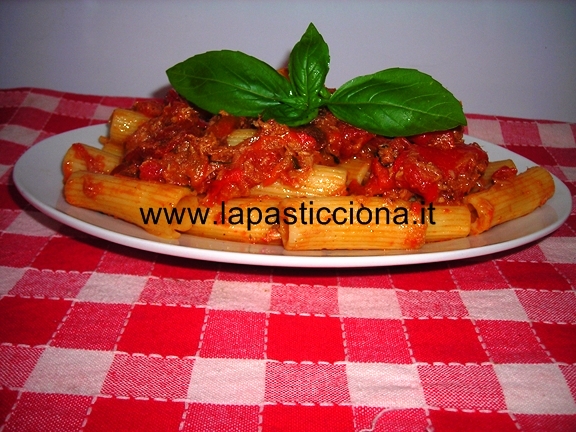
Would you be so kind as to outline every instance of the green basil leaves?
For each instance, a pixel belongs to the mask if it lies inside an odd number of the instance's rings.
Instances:
[[[224,50],[207,52],[188,59],[174,66],[167,71],[170,83],[181,96],[200,107],[214,114],[222,110],[237,116],[258,116],[266,109],[281,104],[283,100],[289,100],[293,97],[290,83],[269,65],[255,58],[240,52]]]
[[[387,136],[406,136],[448,129],[467,124],[460,102],[438,82],[428,75],[413,69],[392,68],[370,75],[358,77],[342,85],[332,96],[328,102],[328,107],[336,117],[368,131]]]
[[[238,51],[212,51],[197,55],[179,63],[167,70],[168,79],[177,92],[192,103],[214,114],[223,111],[233,115],[252,117],[261,116],[265,120],[272,118],[290,126],[299,126],[310,122],[317,116],[319,108],[325,106],[338,118],[355,126],[383,136],[405,136],[448,129],[467,124],[460,102],[438,82],[428,75],[413,69],[392,68],[350,80],[331,94],[325,86],[330,60],[328,46],[312,23],[291,51],[288,66],[290,80],[262,61]]]

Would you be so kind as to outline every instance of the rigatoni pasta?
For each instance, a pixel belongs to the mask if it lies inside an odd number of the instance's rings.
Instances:
[[[496,225],[522,216],[542,205],[554,194],[554,181],[545,169],[536,167],[519,174],[512,160],[488,161],[486,153],[476,144],[465,144],[458,129],[413,137],[385,138],[354,128],[324,112],[307,127],[293,128],[270,121],[232,117],[224,113],[206,119],[188,104],[173,95],[166,102],[130,110],[117,109],[111,117],[110,136],[101,138],[102,149],[75,142],[63,159],[64,196],[70,204],[104,213],[134,223],[152,234],[167,238],[177,238],[182,234],[239,242],[279,245],[290,251],[354,249],[386,250],[391,249],[415,250],[426,244],[477,235]]]
[[[84,171],[76,171],[70,175],[64,186],[64,195],[68,203],[72,205],[97,211],[116,217],[139,226],[151,234],[165,238],[179,238],[181,232],[189,230],[192,224],[190,218],[186,218],[186,209],[181,202],[184,197],[193,195],[189,188],[117,177],[111,175],[92,173]]]
[[[528,214],[544,204],[554,193],[555,188],[553,179],[550,173],[542,167],[532,167],[522,173],[507,180],[498,182],[486,190],[465,196],[464,201],[473,211],[473,221],[471,227],[471,234],[479,234],[495,226]]]
[[[306,178],[297,186],[286,185],[279,181],[269,185],[258,185],[251,189],[250,195],[255,196],[270,196],[282,198],[303,197],[330,196],[338,196],[346,193],[346,187],[348,175],[348,171],[340,167],[334,167],[319,165],[314,165]]]
[[[65,155],[62,164],[62,169],[65,182],[73,172],[80,171],[86,171],[94,173],[109,174],[114,168],[120,164],[121,160],[121,156],[107,152],[89,145],[79,143],[75,143],[70,148]]]
[[[308,198],[294,198],[281,200],[281,213],[285,216],[280,228],[283,244],[286,249],[295,251],[325,249],[331,250],[344,249],[418,249],[424,245],[427,225],[418,203],[375,197],[358,197],[343,196],[317,198],[312,201]]]

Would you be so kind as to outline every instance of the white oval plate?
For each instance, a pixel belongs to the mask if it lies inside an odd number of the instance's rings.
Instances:
[[[216,262],[287,267],[345,268],[404,265],[454,260],[492,254],[521,246],[546,236],[561,226],[570,214],[572,205],[570,192],[562,182],[554,176],[556,190],[554,196],[543,206],[527,216],[500,225],[483,234],[462,239],[426,244],[422,249],[414,251],[326,251],[292,252],[284,250],[281,246],[254,245],[182,235],[179,240],[166,240],[150,235],[137,226],[93,211],[77,208],[67,204],[62,195],[63,179],[61,165],[64,154],[73,143],[80,142],[98,147],[98,137],[107,134],[107,125],[96,125],[70,131],[51,137],[31,147],[16,163],[13,174],[15,184],[20,193],[37,209],[59,222],[99,238],[134,248],[168,255]],[[466,136],[466,142],[478,142],[489,155],[490,160],[513,159],[520,172],[535,164],[525,158],[496,145]]]

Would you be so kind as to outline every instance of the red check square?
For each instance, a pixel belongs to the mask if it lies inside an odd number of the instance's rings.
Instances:
[[[333,432],[347,432],[355,430],[354,426],[352,408],[348,406],[312,406],[290,405],[265,405],[262,415],[262,432],[275,432],[279,431],[294,432],[328,431]]]
[[[31,206],[20,194],[16,188],[16,187],[10,184],[0,184],[0,208],[8,210],[18,210],[18,212],[13,216],[16,217],[20,214],[21,210]],[[13,176],[10,173],[10,182]],[[24,148],[22,153],[28,149]],[[2,164],[2,160],[0,157],[0,164]],[[2,142],[0,139],[0,143]]]
[[[141,356],[132,356],[124,354],[118,354],[114,358],[102,388],[102,393],[117,396],[172,399],[182,399],[186,397],[194,362],[193,359],[164,358]]]
[[[418,366],[418,370],[421,380],[426,401],[430,406],[457,409],[506,410],[506,404],[500,383],[491,365],[480,366],[476,365],[466,366],[454,365],[448,366],[442,365],[440,366]]]
[[[38,237],[26,236],[18,234],[4,233],[0,237],[0,261],[5,265],[13,267],[21,268],[29,266],[30,264],[48,241],[47,237]],[[27,247],[21,247],[24,243]]]
[[[220,264],[202,261],[195,261],[185,258],[159,255],[156,259],[152,272],[152,276],[156,276],[162,278],[180,279],[189,280],[215,280]]]
[[[317,362],[321,361],[332,362],[344,360],[344,348],[341,324],[339,318],[318,316],[300,315],[271,314],[269,319],[268,336],[268,358],[273,360],[298,362],[305,361]]]
[[[299,268],[296,275],[293,269],[285,268],[275,268],[271,278],[273,282],[281,284],[289,284],[304,285],[309,284],[327,286],[338,286],[338,278],[334,271],[330,270]]]
[[[574,157],[574,148],[549,148],[548,150],[556,161],[554,165],[558,165],[564,167],[576,167],[576,160]]]
[[[161,306],[150,305],[136,305],[132,311],[131,315],[118,344],[118,350],[130,353],[157,354],[164,356],[191,356],[196,355],[205,313],[204,309],[189,307]]]
[[[408,341],[412,349],[415,360],[421,362],[465,363],[470,362],[478,363],[488,361],[487,355],[482,347],[471,321],[464,319],[412,319],[404,321],[408,334]]]
[[[576,286],[576,266],[573,264],[563,264],[557,263],[556,267],[559,271],[569,282],[572,286]],[[567,222],[558,230],[565,229],[570,232],[571,235],[576,232],[576,214],[573,218],[574,226],[569,228]],[[573,194],[576,195],[576,190]]]
[[[462,300],[457,292],[429,292],[397,291],[397,297],[402,311],[402,315],[406,317],[464,317],[469,314]]]
[[[15,186],[10,184],[8,185],[2,184],[0,187],[0,208],[5,209],[16,210],[20,211],[21,210],[31,206],[20,194],[17,190]],[[2,163],[2,159],[0,159],[0,163]],[[23,150],[26,151],[25,147]],[[6,234],[2,235],[5,236]]]
[[[482,339],[493,362],[498,363],[546,363],[551,362],[547,354],[542,348],[529,324],[525,322],[507,321],[478,320],[476,324],[479,329]]]
[[[311,403],[316,404],[329,403],[338,404],[350,402],[350,395],[348,391],[346,372],[344,365],[315,364],[288,364],[269,362],[266,367],[265,400],[276,403],[301,404]]]
[[[206,432],[223,431],[252,432],[258,430],[259,406],[253,405],[231,405],[209,404],[191,403],[187,411],[182,431],[185,432]]]
[[[218,274],[218,280],[222,281],[245,282],[253,282],[270,283],[272,280],[270,269],[266,267],[260,267],[232,264],[226,264],[226,271]]]
[[[449,269],[447,268],[446,264],[441,263],[439,264],[431,264],[420,266],[416,269],[412,267],[394,267],[390,271],[394,287],[406,290],[452,290],[456,288],[455,284]]]
[[[488,412],[490,413],[478,412],[466,412],[438,410],[430,410],[430,419],[435,432],[453,432],[457,431],[476,432],[517,432],[518,430],[512,418],[506,413]]]
[[[386,270],[380,267],[374,268],[361,268],[339,269],[337,273],[340,287],[363,288],[392,288],[394,287],[390,276]]]
[[[58,300],[11,297],[5,297],[0,300],[0,342],[6,342],[14,344],[38,345],[47,344],[70,307],[71,302],[64,300]]]
[[[545,147],[535,146],[509,145],[505,147],[513,152],[525,157],[536,163],[540,165],[547,166],[556,166],[557,164],[553,157]]]
[[[220,310],[210,310],[200,352],[201,356],[205,358],[226,358],[259,359],[264,359],[266,318],[265,314],[252,312]]]
[[[19,144],[2,140],[0,138],[0,144],[2,147],[2,153],[0,153],[0,165],[13,166],[29,147]],[[7,202],[3,202],[1,198],[0,200],[2,208],[8,208],[9,204]],[[0,124],[2,123],[0,119]]]
[[[18,391],[9,389],[4,387],[0,387],[0,425],[4,424],[7,416],[9,415],[18,396]]]
[[[533,326],[537,335],[542,343],[550,353],[553,358],[556,362],[576,363],[576,324],[553,324],[549,323],[535,322]]]
[[[102,106],[108,106],[114,108],[119,107],[126,108],[130,108],[134,104],[137,99],[129,97],[106,96],[102,97],[99,103]]]
[[[74,129],[85,127],[90,125],[90,120],[88,119],[65,116],[65,115],[52,114],[49,119],[46,123],[43,128],[44,131],[53,134],[58,134]]]
[[[150,432],[170,432],[178,430],[184,409],[184,402],[107,398],[100,398],[96,400],[83,432],[123,432],[127,431]]]
[[[338,314],[338,289],[335,287],[313,286],[307,285],[288,285],[274,284],[272,288],[270,309],[275,311],[293,313],[332,314]]]
[[[90,243],[77,239],[65,237],[52,237],[35,259],[32,265],[36,268],[41,269],[59,270],[85,272],[91,271],[95,270],[104,252],[103,241],[91,239]]]
[[[3,107],[17,107],[22,105],[29,93],[27,89],[23,88],[24,89],[7,90],[9,89],[2,90]]]
[[[113,350],[122,328],[130,310],[130,305],[80,302],[74,304],[67,318],[56,334],[51,344],[52,346],[64,348],[72,348],[92,350]]]
[[[41,129],[43,125],[47,122],[51,115],[49,112],[33,107],[25,106],[21,106],[15,113],[11,120],[10,118],[10,123],[13,124],[36,130]]]
[[[411,362],[409,349],[405,334],[400,320],[386,319],[366,319],[344,318],[344,326],[346,334],[346,340],[349,361],[358,362],[372,362],[395,363],[407,364]]]
[[[561,290],[572,290],[567,281],[557,271],[552,264],[541,262],[537,263],[533,262],[513,262],[501,261],[497,263],[503,275],[509,282],[513,288],[528,288],[548,290],[548,289]]]
[[[5,431],[30,431],[34,430],[68,432],[74,432],[80,430],[92,401],[92,397],[86,396],[24,392],[18,402],[14,411],[10,417],[6,426]]]
[[[16,106],[0,106],[0,124],[5,124],[9,122],[14,116],[18,109]],[[21,102],[17,104],[18,106]]]

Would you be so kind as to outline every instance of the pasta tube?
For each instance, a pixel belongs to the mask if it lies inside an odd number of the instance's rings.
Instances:
[[[318,165],[314,165],[308,177],[304,180],[302,184],[296,187],[283,184],[279,182],[275,182],[268,186],[259,185],[251,189],[251,196],[267,196],[280,198],[303,197],[330,196],[342,195],[346,190],[347,171],[343,168]]]
[[[282,219],[280,231],[285,249],[296,251],[300,250],[341,249],[418,249],[425,243],[426,225],[419,203],[375,197],[341,196],[339,197],[299,198],[283,199],[280,204]]]
[[[256,134],[257,130],[255,129],[235,129],[226,137],[226,141],[229,146],[233,147],[238,145],[244,141],[251,138]]]
[[[465,237],[470,234],[471,226],[471,213],[468,207],[463,205],[459,206],[448,206],[434,205],[433,207],[429,207],[425,213],[427,226],[425,239],[427,243],[430,242],[442,241]]]
[[[137,128],[149,119],[146,115],[136,111],[128,109],[116,108],[112,114],[109,123],[109,133],[108,137],[100,137],[99,141],[103,146],[103,150],[122,156],[124,152],[124,141],[135,132]]]
[[[180,203],[183,197],[193,194],[189,188],[122,177],[78,171],[71,174],[64,187],[64,195],[67,202],[72,205],[101,212],[132,223],[141,227],[151,234],[166,238],[178,238],[181,232],[189,230],[192,224],[186,210]]]
[[[117,155],[113,154],[85,144],[75,143],[69,149],[63,158],[62,169],[65,182],[73,172],[80,171],[87,171],[95,173],[108,174],[121,162],[121,157]]]
[[[540,166],[530,168],[509,180],[501,181],[495,184],[489,189],[466,196],[463,201],[471,208],[473,218],[471,229],[471,234],[475,235],[483,232],[498,224],[526,215],[542,205],[554,194],[555,188],[553,179],[550,173]]]
[[[484,184],[488,184],[492,181],[492,177],[495,172],[502,167],[506,167],[516,169],[515,163],[510,159],[505,159],[507,160],[493,161],[489,162],[485,171],[481,179]]]
[[[346,170],[348,174],[347,179],[347,184],[351,184],[352,180],[356,180],[359,184],[363,184],[364,180],[367,176],[369,171],[370,166],[370,162],[362,159],[349,159],[339,164],[339,168],[340,167]]]

